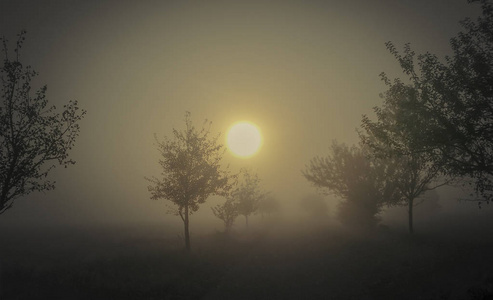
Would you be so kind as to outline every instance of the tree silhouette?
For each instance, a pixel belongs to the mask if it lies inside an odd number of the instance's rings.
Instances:
[[[468,19],[460,22],[464,30],[451,40],[452,55],[442,62],[437,56],[429,53],[416,55],[407,43],[404,53],[400,54],[392,43],[387,43],[387,47],[399,63],[403,71],[409,77],[410,85],[397,80],[392,82],[382,75],[389,87],[389,91],[397,96],[393,98],[402,111],[404,119],[400,120],[407,128],[414,121],[415,130],[408,130],[405,137],[411,147],[402,148],[391,139],[386,140],[388,145],[399,152],[407,155],[411,152],[424,152],[438,164],[444,164],[444,172],[452,177],[461,176],[474,178],[476,191],[490,201],[493,196],[493,105],[493,3],[488,0],[474,0],[468,2],[480,2],[483,14],[475,21]]]
[[[420,94],[415,87],[403,84],[397,79],[382,96],[384,100],[383,106],[374,108],[378,121],[371,121],[367,116],[363,117],[362,126],[367,135],[359,134],[364,144],[369,146],[376,157],[382,157],[393,159],[395,170],[393,180],[402,198],[393,204],[408,206],[408,214],[409,232],[413,234],[413,209],[416,204],[415,200],[427,191],[448,183],[451,180],[443,180],[442,175],[445,171],[443,161],[432,156],[422,148],[422,144],[409,138],[426,129],[423,128],[427,121],[426,115],[416,114],[413,110],[420,98]]]
[[[4,38],[0,38],[2,42],[4,58],[0,73],[1,86],[0,127],[0,215],[13,206],[14,200],[21,196],[37,191],[51,190],[55,188],[55,182],[47,179],[50,171],[56,167],[56,163],[65,167],[76,162],[69,158],[69,153],[72,148],[79,133],[79,122],[87,112],[79,109],[77,101],[71,101],[64,105],[61,113],[56,113],[56,106],[49,106],[46,96],[47,86],[42,87],[33,94],[31,85],[31,81],[39,74],[29,66],[24,66],[20,60],[20,52],[27,32],[23,31],[18,36],[14,58],[10,59],[7,45],[8,41]]]
[[[260,180],[257,174],[252,174],[250,171],[243,169],[240,173],[241,180],[237,183],[237,187],[233,191],[231,195],[234,200],[238,203],[238,207],[239,213],[245,217],[246,227],[248,227],[248,217],[252,214],[256,212],[258,208],[261,201],[265,198],[267,194],[261,189],[260,184]]]
[[[364,145],[360,147],[349,147],[344,144],[339,144],[334,141],[327,157],[314,157],[303,172],[304,177],[316,187],[326,194],[332,194],[342,200],[338,216],[342,223],[363,228],[372,228],[377,224],[378,220],[377,216],[385,204],[389,205],[398,201],[400,197],[394,183],[395,167],[391,160],[379,159],[370,159],[370,149]]]
[[[227,200],[221,205],[216,205],[215,207],[211,207],[211,209],[214,215],[221,220],[222,220],[225,226],[225,233],[229,233],[233,225],[235,220],[239,214],[238,205],[238,203],[234,201],[235,200],[231,198],[227,198]]]
[[[199,205],[205,202],[209,196],[214,195],[226,196],[231,187],[229,182],[230,176],[228,170],[221,170],[220,162],[224,153],[223,145],[217,143],[218,136],[210,137],[210,129],[211,123],[206,121],[202,129],[198,130],[194,127],[190,119],[190,113],[186,112],[185,117],[186,130],[180,131],[173,129],[173,140],[165,138],[161,143],[156,137],[157,145],[162,157],[159,162],[162,168],[162,180],[155,177],[145,178],[152,184],[147,187],[151,194],[151,199],[165,199],[171,201],[173,205],[168,212],[180,216],[184,224],[186,250],[191,251],[189,228],[189,219],[191,214],[199,209]]]

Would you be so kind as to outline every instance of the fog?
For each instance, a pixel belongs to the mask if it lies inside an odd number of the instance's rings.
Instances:
[[[53,254],[81,257],[88,260],[116,253],[129,256],[122,245],[133,247],[140,243],[157,253],[167,247],[179,249],[183,242],[183,223],[179,216],[166,214],[166,200],[151,201],[145,177],[160,176],[159,155],[154,135],[159,139],[172,136],[172,128],[183,129],[185,112],[190,111],[194,124],[201,124],[206,119],[212,121],[211,132],[221,134],[221,143],[230,125],[243,119],[255,123],[261,130],[264,144],[257,154],[247,159],[240,159],[226,151],[222,162],[235,172],[245,167],[258,173],[263,189],[279,200],[280,210],[268,216],[252,215],[248,229],[241,214],[233,225],[233,235],[238,243],[258,243],[263,238],[280,242],[265,247],[284,247],[290,237],[311,247],[328,247],[317,234],[347,243],[343,236],[359,235],[344,228],[336,218],[340,199],[316,189],[303,176],[302,171],[312,157],[326,155],[333,139],[350,145],[359,142],[358,131],[363,113],[373,117],[372,108],[382,103],[379,94],[387,89],[378,76],[383,71],[391,78],[403,76],[399,65],[384,46],[390,40],[400,49],[409,42],[417,53],[431,52],[443,57],[450,53],[449,39],[461,30],[459,20],[479,15],[479,7],[463,0],[417,1],[166,1],[26,1],[2,0],[0,4],[0,34],[8,38],[12,49],[18,32],[26,28],[27,36],[20,59],[40,73],[34,84],[47,84],[49,103],[59,106],[74,98],[87,113],[81,124],[80,135],[70,155],[77,163],[67,168],[56,168],[49,176],[56,181],[56,190],[22,196],[0,218],[0,249],[9,255],[17,251],[16,257],[37,257],[27,249],[38,247],[46,251],[53,242]],[[415,230],[423,237],[436,235],[447,239],[456,237],[465,243],[473,239],[480,240],[490,234],[492,207],[462,200],[470,193],[459,186],[439,188],[415,212]],[[224,202],[224,197],[212,196],[191,216],[190,227],[193,245],[205,254],[211,248],[206,239],[221,236],[225,225],[212,214],[211,207]],[[407,230],[407,211],[405,207],[386,208],[379,214],[381,230],[404,235]]]
[[[1,223],[90,222],[140,222],[174,217],[163,215],[162,205],[149,200],[145,176],[157,175],[159,154],[155,147],[154,132],[158,137],[169,136],[172,128],[182,129],[184,112],[189,110],[198,125],[205,119],[213,121],[212,131],[224,133],[232,123],[244,119],[256,123],[262,130],[264,145],[259,154],[247,160],[236,159],[228,153],[223,161],[235,171],[247,166],[257,171],[266,187],[284,201],[293,201],[314,190],[302,176],[301,171],[309,159],[316,155],[324,155],[333,139],[350,144],[358,141],[357,132],[362,114],[371,114],[372,107],[380,103],[379,94],[386,88],[377,75],[384,70],[390,75],[401,76],[398,66],[385,48],[384,42],[391,40],[400,46],[409,41],[417,51],[429,51],[440,54],[447,53],[449,38],[459,31],[458,20],[478,14],[478,7],[459,1],[419,2],[380,1],[373,5],[361,0],[343,4],[339,1],[304,3],[295,1],[232,3],[218,1],[202,3],[168,1],[139,3],[54,1],[47,3],[33,3],[29,1],[2,1],[0,24],[3,34],[12,44],[21,29],[29,31],[22,53],[23,59],[40,73],[35,83],[47,84],[50,103],[60,104],[75,98],[88,113],[81,125],[81,134],[71,155],[78,164],[67,169],[58,169],[50,175],[57,180],[57,190],[44,194],[33,194],[16,202],[15,207],[2,216]],[[201,211],[210,213],[205,206]]]

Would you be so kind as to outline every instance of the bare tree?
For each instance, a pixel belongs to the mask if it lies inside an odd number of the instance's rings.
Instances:
[[[64,105],[61,113],[57,113],[56,106],[49,106],[46,96],[47,86],[45,85],[33,93],[31,85],[32,79],[39,74],[29,66],[24,66],[20,60],[20,52],[27,32],[23,31],[19,34],[14,53],[14,59],[10,58],[7,45],[8,41],[4,38],[0,38],[2,42],[4,58],[0,73],[1,86],[0,125],[0,214],[12,207],[14,200],[21,196],[26,195],[34,191],[43,191],[55,189],[55,182],[47,179],[49,173],[57,164],[66,167],[76,162],[69,158],[69,153],[72,148],[79,133],[79,122],[87,112],[79,109],[77,101],[71,101]]]
[[[145,178],[152,184],[147,187],[151,194],[151,199],[167,199],[173,204],[168,212],[180,216],[184,224],[185,244],[186,250],[191,251],[189,228],[189,219],[191,214],[199,209],[199,205],[205,202],[209,196],[214,195],[227,196],[231,187],[229,170],[221,170],[220,162],[224,153],[223,145],[216,143],[220,135],[210,137],[210,130],[211,122],[205,122],[203,127],[199,130],[194,127],[190,119],[190,113],[186,112],[185,117],[186,130],[180,131],[173,129],[173,140],[165,138],[161,143],[156,137],[157,145],[162,157],[159,162],[163,170],[161,174],[162,180],[155,177]]]

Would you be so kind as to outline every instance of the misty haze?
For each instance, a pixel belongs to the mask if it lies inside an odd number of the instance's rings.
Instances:
[[[0,1],[1,90],[0,97],[0,299],[493,299],[493,131],[493,0],[267,1],[5,1]]]

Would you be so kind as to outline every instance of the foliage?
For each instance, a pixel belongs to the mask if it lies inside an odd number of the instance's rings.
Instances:
[[[370,149],[364,145],[349,147],[344,144],[339,144],[334,141],[327,157],[314,157],[303,172],[304,177],[316,187],[326,194],[332,194],[343,200],[338,216],[343,223],[366,227],[374,227],[378,220],[376,216],[381,210],[384,204],[388,205],[400,200],[400,196],[393,182],[395,167],[391,160],[370,158]]]
[[[389,86],[386,98],[391,94],[402,112],[397,122],[406,127],[401,139],[387,139],[383,142],[398,152],[406,154],[422,152],[437,165],[444,164],[443,172],[451,177],[464,176],[474,178],[476,191],[489,199],[492,197],[493,185],[491,180],[493,173],[493,62],[493,3],[488,0],[477,0],[472,2],[479,2],[482,8],[482,15],[475,22],[469,19],[460,22],[465,31],[459,33],[451,41],[452,55],[441,62],[436,55],[428,53],[416,56],[407,43],[402,56],[391,42],[387,43],[387,47],[397,60],[404,72],[409,78],[411,83],[407,85],[399,80],[390,81],[383,73],[383,78]],[[406,143],[410,147],[401,147],[399,141]]]
[[[49,106],[46,95],[47,85],[43,86],[33,94],[31,82],[38,74],[29,66],[24,66],[20,60],[20,51],[25,40],[26,31],[22,31],[18,36],[14,58],[10,58],[7,45],[8,41],[4,38],[0,38],[2,42],[4,58],[2,67],[0,69],[1,91],[0,120],[0,214],[11,208],[15,199],[35,191],[43,191],[55,189],[55,182],[47,179],[50,171],[58,164],[64,167],[76,163],[68,156],[79,134],[79,123],[86,112],[79,109],[77,101],[71,101],[63,107],[62,113],[58,113],[55,106]]]
[[[239,214],[238,207],[238,203],[233,200],[235,199],[229,198],[221,205],[216,205],[215,207],[211,207],[211,209],[214,215],[221,220],[222,220],[225,226],[225,231],[228,232],[230,231],[232,226],[233,226],[235,220]]]
[[[253,174],[249,170],[243,169],[240,173],[241,180],[237,183],[237,187],[232,192],[231,196],[238,204],[238,208],[239,214],[245,216],[246,226],[248,226],[248,217],[252,214],[256,212],[258,208],[260,203],[268,195],[262,189],[260,185],[260,180],[257,174]]]
[[[418,113],[412,109],[419,105],[421,99],[426,96],[415,86],[405,85],[397,79],[393,84],[384,78],[390,88],[381,96],[384,100],[382,107],[374,107],[377,118],[376,122],[371,120],[367,116],[363,117],[362,126],[366,134],[360,134],[362,141],[372,149],[372,155],[393,159],[395,168],[393,180],[395,185],[402,197],[395,204],[408,206],[409,214],[409,231],[413,233],[413,209],[415,200],[427,191],[448,183],[451,180],[443,180],[441,175],[445,173],[445,164],[443,160],[430,154],[421,142],[408,137],[420,135],[427,129],[426,125],[428,120],[427,115]],[[411,51],[407,47],[405,51]]]
[[[447,59],[447,66],[443,83],[434,82],[433,88],[439,96],[433,101],[435,106],[440,108],[442,114],[440,120],[441,128],[452,127],[447,130],[441,130],[436,134],[449,132],[450,139],[436,147],[447,159],[449,169],[452,174],[467,175],[476,179],[476,189],[480,193],[491,198],[492,185],[491,178],[493,174],[493,56],[493,5],[490,0],[472,1],[473,2],[480,2],[482,7],[482,16],[478,18],[476,23],[467,18],[462,24],[466,32],[462,32],[450,41],[454,55]]]
[[[428,114],[414,111],[420,104],[422,99],[429,96],[417,86],[403,84],[400,80],[396,80],[392,83],[383,75],[384,80],[390,88],[382,95],[384,102],[382,106],[374,108],[377,118],[376,122],[371,120],[366,116],[363,117],[362,126],[366,134],[360,134],[362,141],[372,149],[373,155],[390,158],[396,161],[394,184],[402,196],[400,201],[395,204],[408,206],[409,231],[413,233],[413,208],[415,204],[414,200],[427,191],[449,183],[452,179],[444,179],[442,175],[446,173],[444,159],[429,152],[427,146],[423,144],[421,140],[410,138],[422,134],[428,134],[430,117]],[[406,53],[412,53],[409,47],[406,47]]]
[[[190,251],[189,226],[189,216],[199,209],[199,205],[205,202],[209,196],[214,195],[227,196],[231,186],[229,181],[231,177],[227,169],[222,171],[220,163],[224,152],[223,145],[217,143],[219,136],[210,137],[210,129],[211,123],[204,122],[204,126],[199,130],[194,127],[190,119],[190,114],[188,111],[185,115],[185,123],[186,127],[184,131],[173,130],[173,139],[166,138],[161,142],[156,138],[157,145],[161,155],[159,162],[163,170],[161,174],[162,180],[155,177],[145,178],[152,184],[148,186],[152,200],[163,199],[169,200],[174,205],[168,212],[181,217],[185,227],[185,235],[186,249]]]

